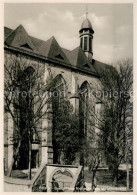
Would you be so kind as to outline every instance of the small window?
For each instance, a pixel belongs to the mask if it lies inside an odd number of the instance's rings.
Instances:
[[[87,50],[87,37],[84,37],[84,50]]]
[[[92,41],[90,36],[89,39],[89,52],[92,52]]]
[[[28,49],[31,49],[32,51],[32,49],[27,43],[20,46],[21,47]]]
[[[83,46],[83,38],[80,39],[80,45],[82,49]]]
[[[63,60],[65,59],[59,54],[55,57]]]
[[[84,67],[90,68],[87,62],[85,65],[84,63]]]

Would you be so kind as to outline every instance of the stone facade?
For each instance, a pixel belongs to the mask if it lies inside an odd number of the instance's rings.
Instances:
[[[29,37],[21,25],[16,30],[6,29],[5,50],[5,61],[9,59],[10,63],[13,59],[23,58],[26,62],[26,67],[33,64],[33,68],[38,65],[39,67],[43,68],[45,74],[43,79],[46,82],[49,75],[53,75],[53,79],[59,76],[64,80],[65,86],[65,92],[75,111],[75,112],[79,113],[80,103],[78,91],[85,82],[90,86],[90,92],[91,92],[100,85],[100,76],[96,69],[100,63],[103,67],[103,63],[93,60],[92,54],[92,44],[89,48],[89,44],[93,43],[88,40],[87,45],[87,50],[83,51],[81,48],[77,49],[73,52],[61,49],[54,39],[50,40],[51,45],[49,46],[50,50],[46,57],[40,53],[41,49],[36,47],[36,39],[34,44],[33,39]],[[34,143],[32,146],[32,150],[38,150],[36,167],[40,166],[41,163],[53,163],[53,157],[52,134],[53,129],[52,118],[52,105],[48,105],[48,109],[47,114],[43,116],[39,125],[42,129],[41,137],[43,142],[40,144]],[[5,164],[5,170],[7,170],[12,162],[13,154],[13,143],[11,137],[13,136],[14,128],[14,124],[11,117],[9,113],[5,113],[5,128],[4,132],[5,146],[4,154]],[[93,38],[93,31],[88,22],[86,25],[82,26],[82,30],[80,32],[80,36],[84,36]],[[96,102],[91,93],[90,100],[96,105]],[[42,44],[46,44],[45,51],[48,46],[48,42],[44,43],[39,42]],[[22,37],[21,41],[18,36],[19,32]],[[74,59],[75,57],[77,62],[74,66]],[[46,103],[43,109],[47,109]],[[58,49],[52,50],[55,46]],[[55,52],[55,57],[51,57]],[[14,33],[14,38],[12,37]],[[97,106],[99,109],[99,104]],[[14,39],[16,36],[16,40]],[[57,54],[56,50],[58,50]],[[34,48],[33,43],[35,46]],[[83,63],[83,65],[80,64]]]

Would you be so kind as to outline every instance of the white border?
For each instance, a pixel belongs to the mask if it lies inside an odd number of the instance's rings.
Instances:
[[[132,192],[107,192],[107,195],[113,195],[117,194],[124,195],[126,194],[131,195],[137,195],[137,151],[136,153],[137,147],[136,141],[137,135],[137,129],[136,131],[137,125],[137,102],[136,104],[137,96],[137,80],[136,82],[137,74],[137,47],[136,49],[137,37],[137,0],[85,0],[87,1],[81,0],[54,0],[39,0],[41,1],[35,0],[4,0],[2,1],[0,0],[0,132],[1,130],[0,137],[1,137],[0,148],[0,192],[3,192],[3,128],[4,130],[3,111],[4,111],[3,106],[3,89],[4,73],[3,69],[4,59],[3,51],[4,35],[3,31],[4,23],[4,3],[133,3],[133,17],[134,21],[133,23],[134,33],[133,42],[134,52],[133,56],[134,62],[134,86],[133,84],[134,92],[134,99],[133,97],[134,103],[134,121],[133,125],[134,131],[133,143],[134,157],[134,161],[133,166],[134,164],[134,171],[133,186],[134,191]],[[97,194],[106,195],[106,192],[94,192],[94,194]],[[9,194],[13,194],[16,192],[12,192]],[[19,193],[24,194],[24,191]],[[38,193],[34,192],[36,193],[34,194],[40,194]],[[82,194],[86,194],[84,193],[79,193]],[[53,193],[49,193],[47,194],[51,194]],[[4,193],[8,193],[6,192],[4,192]],[[92,193],[91,191],[90,194]]]

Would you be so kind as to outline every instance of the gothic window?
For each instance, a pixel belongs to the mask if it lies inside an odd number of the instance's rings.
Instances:
[[[53,98],[53,102],[52,106],[53,110],[53,137],[52,141],[53,145],[53,161],[54,163],[58,163],[59,159],[58,159],[60,151],[60,149],[56,140],[56,135],[55,135],[58,131],[58,130],[60,123],[58,120],[58,118],[60,115],[61,109],[63,105],[64,101],[65,93],[65,82],[62,76],[63,75],[59,75],[54,79],[54,83]]]
[[[62,76],[63,75],[58,75],[54,80],[54,87],[53,96],[53,100],[57,103],[58,107],[61,103],[61,101],[65,96],[65,82]]]
[[[85,82],[81,85],[80,92],[81,90],[80,97],[80,125],[81,133],[86,136],[87,136],[87,130],[88,126],[87,128],[88,114],[88,105],[89,99],[88,95],[89,91],[89,86],[87,85],[90,85],[86,82]]]
[[[80,141],[83,146],[84,143],[84,146],[87,139],[88,131],[88,118],[89,112],[88,114],[89,108],[89,91],[90,87],[87,81],[86,81],[81,85],[80,90],[80,99],[79,106],[80,122],[80,133],[79,131],[80,137]],[[82,150],[80,156],[80,164],[84,166],[85,162],[86,163],[84,159],[85,154],[84,150]]]

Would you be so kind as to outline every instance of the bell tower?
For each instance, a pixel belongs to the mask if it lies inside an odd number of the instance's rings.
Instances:
[[[86,11],[86,18],[83,22],[81,26],[81,28],[79,32],[80,38],[80,46],[85,53],[87,57],[91,60],[92,60],[93,52],[92,42],[93,38],[94,31],[92,27],[91,23],[88,19],[87,17],[88,13],[87,12],[87,8]]]

